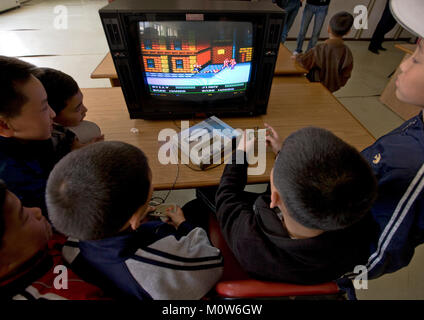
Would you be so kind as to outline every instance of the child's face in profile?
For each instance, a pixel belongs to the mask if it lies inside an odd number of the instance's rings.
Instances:
[[[83,95],[79,89],[76,95],[67,100],[66,107],[58,114],[54,120],[57,123],[67,127],[71,127],[78,126],[85,117],[87,110],[83,103]]]
[[[44,217],[39,208],[29,208],[23,207],[19,199],[12,193],[7,190],[4,206],[3,206],[5,230],[0,249],[0,277],[4,276],[11,273],[24,263],[36,255],[40,251],[45,249],[48,241],[52,235],[52,230],[50,224]]]
[[[8,130],[4,132],[3,136],[16,138],[24,140],[45,140],[51,138],[53,119],[56,115],[49,105],[47,99],[47,95],[41,82],[32,75],[29,80],[21,85],[19,89],[24,96],[28,99],[22,107],[20,114],[12,118],[4,119],[8,127]]]
[[[398,99],[402,101],[407,103],[424,107],[424,44],[421,38],[416,50],[412,56],[403,62],[400,66],[401,72],[397,78],[396,83],[396,95]]]

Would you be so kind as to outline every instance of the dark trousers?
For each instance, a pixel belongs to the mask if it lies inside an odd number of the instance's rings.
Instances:
[[[384,40],[384,36],[394,28],[397,22],[396,21],[392,15],[390,9],[389,5],[389,1],[387,1],[386,5],[381,18],[373,34],[370,45],[369,44],[370,48],[374,48],[376,49],[380,48]]]
[[[301,4],[300,0],[289,0],[291,1],[287,1],[286,7],[281,7],[286,10],[287,15],[285,23],[283,27],[281,42],[283,43],[286,41],[288,33],[290,30],[294,22],[299,10],[301,6]]]

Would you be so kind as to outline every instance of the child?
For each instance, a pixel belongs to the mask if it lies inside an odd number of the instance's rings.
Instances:
[[[175,212],[168,212],[169,224],[159,221],[146,222],[146,217],[152,209],[148,204],[153,192],[151,171],[144,153],[136,147],[122,142],[111,141],[93,144],[71,153],[57,164],[50,176],[47,187],[47,204],[50,218],[55,228],[66,235],[80,240],[80,242],[70,242],[63,254],[78,272],[85,273],[84,269],[95,269],[101,277],[108,279],[108,284],[120,290],[122,294],[139,299],[200,299],[210,290],[220,277],[222,272],[222,258],[218,249],[211,246],[205,231],[198,227],[193,227],[186,221],[182,210],[178,208]],[[91,272],[94,282],[99,283],[95,273]]]
[[[23,207],[19,199],[6,188],[6,184],[0,179],[0,299],[28,300],[43,299],[62,300],[66,299],[75,300],[87,300],[104,298],[101,290],[94,286],[81,280],[70,269],[65,267],[60,251],[57,247],[61,247],[65,241],[65,237],[58,235],[52,235],[51,226],[41,213],[41,209]]]
[[[49,105],[44,87],[37,78],[32,75],[33,65],[27,63],[11,57],[0,56],[0,95],[2,99],[0,103],[0,177],[8,184],[9,190],[15,194],[22,202],[25,207],[40,207],[46,216],[44,195],[47,178],[55,163],[74,147],[75,135],[69,134],[58,136],[56,146],[52,142],[53,119],[56,115]]]
[[[377,200],[372,209],[373,216],[379,225],[380,238],[373,243],[371,256],[368,262],[368,278],[375,278],[387,273],[393,272],[409,264],[413,256],[415,247],[424,242],[424,196],[422,190],[424,182],[424,131],[423,114],[421,110],[420,114],[407,121],[398,128],[382,137],[362,152],[371,165],[379,184],[379,191]],[[396,96],[401,101],[419,106],[424,107],[424,44],[422,40],[424,36],[424,26],[422,19],[424,12],[424,2],[420,0],[391,0],[392,13],[399,23],[415,34],[420,37],[416,51],[411,57],[403,62],[400,67],[401,72],[396,81]]]
[[[321,30],[328,12],[330,0],[307,0],[306,5],[304,9],[301,23],[301,27],[297,39],[297,47],[294,54],[298,54],[302,53],[303,42],[313,16],[315,16],[313,29],[311,38],[308,45],[307,51],[308,51],[315,46],[319,38]]]
[[[331,18],[328,30],[330,38],[323,43],[311,49],[304,54],[300,54],[293,56],[299,64],[309,71],[307,76],[310,81],[319,81],[332,92],[336,91],[345,85],[350,77],[353,67],[353,56],[349,48],[344,43],[342,37],[348,34],[353,24],[354,19],[352,15],[346,12],[339,12]]]
[[[328,131],[310,127],[299,130],[288,137],[283,144],[273,128],[266,125],[273,133],[267,139],[277,156],[274,167],[271,172],[270,182],[271,190],[270,195],[252,196],[243,192],[247,179],[247,164],[236,164],[234,160],[251,147],[248,142],[245,147],[243,137],[231,163],[226,165],[216,196],[216,212],[225,240],[240,264],[250,275],[258,279],[305,284],[315,284],[335,280],[358,265],[366,262],[369,255],[369,244],[375,231],[373,221],[368,213],[376,194],[376,182],[369,165],[356,150]]]
[[[42,83],[47,93],[49,104],[56,114],[54,121],[55,123],[65,127],[73,132],[77,137],[79,142],[82,144],[104,140],[99,128],[95,123],[88,121],[83,121],[86,115],[87,109],[83,103],[83,96],[75,80],[70,76],[58,70],[47,68],[38,68],[32,72]],[[59,131],[61,129],[56,127]]]

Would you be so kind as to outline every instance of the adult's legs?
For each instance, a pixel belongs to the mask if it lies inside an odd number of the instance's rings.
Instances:
[[[382,42],[383,44],[385,34],[386,34],[394,28],[397,22],[396,21],[392,15],[390,9],[389,5],[389,1],[387,1],[386,6],[384,10],[381,18],[374,32],[369,46],[369,50],[376,53],[379,51],[375,52],[375,51],[382,48]]]
[[[306,4],[304,9],[301,23],[301,27],[297,38],[297,45],[296,52],[301,53],[305,36],[308,29],[310,23],[314,14],[314,7],[317,7],[313,5]]]
[[[294,22],[300,8],[300,4],[301,4],[300,0],[290,0],[287,7],[285,9],[287,13],[287,17],[283,29],[281,42],[283,43],[287,40],[287,36]]]
[[[326,6],[318,6],[318,7],[315,12],[314,25],[311,39],[310,39],[307,50],[309,50],[315,46],[318,40],[326,17],[328,12],[328,5]]]

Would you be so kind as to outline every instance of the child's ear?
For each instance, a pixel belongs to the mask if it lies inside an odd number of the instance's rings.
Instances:
[[[274,208],[279,206],[281,199],[279,193],[275,190],[274,189],[271,193],[271,197],[270,208]]]
[[[6,120],[6,119],[0,117],[0,136],[8,138],[13,137],[14,133],[14,130],[11,128]]]
[[[137,210],[131,217],[129,221],[129,224],[132,230],[136,230],[141,225],[141,221],[144,219],[146,211],[146,205],[141,205]]]

